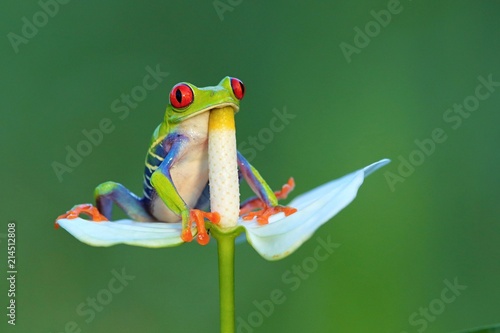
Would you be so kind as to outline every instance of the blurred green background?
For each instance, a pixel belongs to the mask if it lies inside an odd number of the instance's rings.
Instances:
[[[7,222],[17,221],[17,326],[6,324],[7,286],[5,277],[0,281],[2,332],[217,332],[219,327],[216,247],[190,244],[175,248],[153,250],[126,246],[95,248],[80,243],[63,230],[53,231],[53,219],[76,203],[91,202],[95,185],[107,180],[119,181],[137,193],[141,193],[143,161],[152,131],[161,120],[171,86],[186,80],[200,86],[216,85],[224,75],[239,77],[248,89],[237,119],[237,140],[247,143],[271,122],[276,108],[296,116],[268,143],[258,147],[252,162],[275,189],[293,175],[297,184],[293,196],[385,157],[394,161],[367,179],[356,200],[292,255],[279,262],[266,262],[247,243],[237,247],[236,272],[237,316],[257,327],[240,327],[239,332],[448,332],[500,321],[500,235],[498,191],[500,87],[494,91],[455,129],[443,119],[447,109],[475,94],[479,75],[500,82],[500,3],[492,1],[403,1],[394,8],[387,1],[293,2],[218,1],[219,15],[212,1],[73,1],[60,5],[57,13],[45,21],[39,2],[5,0],[0,29],[5,38],[1,44],[1,167],[2,204],[0,223],[2,276],[6,276],[6,242]],[[85,138],[81,131],[95,129],[103,118],[109,118],[115,128],[59,182],[51,163],[65,163],[67,146],[74,148]],[[448,136],[404,181],[390,187],[386,171],[397,175],[401,157],[407,160],[418,149],[414,141],[429,139],[434,128],[442,128]],[[141,84],[149,66],[170,74],[124,117],[112,111],[111,103]],[[282,276],[312,256],[321,236],[342,245],[292,290]],[[76,311],[90,298],[104,295],[114,271],[123,271],[135,277],[91,318]],[[267,315],[257,315],[256,303],[268,300],[273,289],[280,289],[287,299]],[[439,308],[441,293],[455,278],[468,288],[443,309]],[[385,26],[370,21],[387,7],[399,10]],[[22,28],[35,18],[40,26],[35,35],[24,39]],[[339,45],[344,42],[356,47],[355,42],[366,43],[347,58]],[[418,312],[431,305],[439,314],[428,320]],[[363,31],[368,23],[370,40],[355,39],[357,27]],[[251,194],[245,186],[243,196]]]

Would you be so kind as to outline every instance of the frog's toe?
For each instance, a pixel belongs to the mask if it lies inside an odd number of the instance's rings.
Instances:
[[[109,221],[106,217],[100,213],[98,209],[91,204],[81,204],[75,206],[70,210],[63,214],[57,217],[55,224],[56,230],[59,226],[57,221],[61,219],[73,219],[78,218],[81,213],[90,217],[92,221],[96,222]]]
[[[283,212],[287,216],[291,215],[297,211],[297,209],[292,207],[284,206],[276,205],[278,206],[269,206],[262,209],[258,211],[248,213],[241,218],[246,221],[253,220],[251,219],[257,218],[257,222],[262,225],[269,224],[269,218],[273,215]]]
[[[191,230],[192,223],[195,222],[197,229],[197,240],[200,245],[205,245],[209,243],[210,237],[205,226],[205,218],[214,224],[218,224],[220,221],[220,215],[217,213],[206,212],[196,209],[191,209],[189,216],[189,221],[188,225],[184,228],[182,232],[181,237],[184,242],[188,242],[192,241],[193,237]]]
[[[287,183],[282,186],[281,190],[277,191],[275,191],[275,194],[278,200],[282,200],[287,198],[288,194],[293,190],[295,186],[295,182],[293,177],[290,177]]]

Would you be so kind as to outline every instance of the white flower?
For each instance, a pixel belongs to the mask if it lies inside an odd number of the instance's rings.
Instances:
[[[238,225],[244,228],[249,242],[261,256],[268,260],[279,260],[290,254],[311,237],[315,231],[353,201],[365,177],[391,161],[384,159],[364,168],[322,185],[293,199],[287,206],[297,208],[297,212],[287,217],[282,213],[271,216],[267,225],[258,224],[256,220],[248,221],[238,220]],[[181,233],[181,223],[136,222],[127,219],[110,222],[95,222],[79,218],[74,219],[60,219],[57,223],[75,237],[86,244],[94,246],[109,246],[117,244],[124,244],[154,248],[174,246],[182,244]],[[197,232],[193,228],[193,233]]]

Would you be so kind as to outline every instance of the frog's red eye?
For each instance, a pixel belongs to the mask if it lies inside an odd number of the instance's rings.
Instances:
[[[192,90],[190,86],[184,83],[179,83],[173,87],[170,93],[170,101],[171,105],[175,108],[184,108],[191,104],[194,99],[194,95]]]
[[[236,78],[232,78],[230,79],[233,92],[236,98],[237,98],[240,100],[244,97],[245,89],[243,82]]]

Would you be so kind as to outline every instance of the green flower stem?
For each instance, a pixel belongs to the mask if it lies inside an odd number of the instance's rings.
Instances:
[[[221,333],[235,333],[235,298],[234,275],[235,239],[242,230],[238,228],[228,231],[224,231],[214,226],[210,230],[210,232],[217,241],[218,247],[219,277],[220,305],[220,313]]]
[[[235,250],[234,252],[235,243],[233,235],[225,235],[218,239],[219,276],[220,302],[221,333],[235,333],[235,312],[234,279],[234,258]]]

